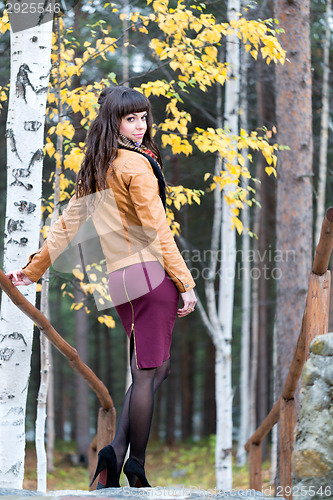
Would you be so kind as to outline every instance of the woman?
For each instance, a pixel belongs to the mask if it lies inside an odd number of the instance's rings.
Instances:
[[[102,90],[99,98],[100,110],[89,131],[85,156],[77,178],[76,192],[62,216],[53,226],[47,239],[39,251],[32,255],[24,268],[7,274],[14,285],[27,285],[38,280],[75,235],[90,214],[99,235],[108,268],[110,293],[125,330],[130,339],[130,356],[132,384],[127,391],[113,442],[99,452],[97,468],[92,482],[99,476],[98,489],[109,487],[119,487],[119,478],[128,446],[130,446],[129,458],[123,468],[131,486],[150,486],[145,475],[145,453],[149,435],[153,410],[154,394],[170,371],[170,348],[172,331],[176,316],[183,317],[192,312],[197,301],[193,289],[195,284],[176,245],[165,216],[165,184],[160,153],[152,137],[152,115],[149,101],[142,93],[124,87],[115,87]],[[178,308],[179,292],[183,301],[182,307]]]

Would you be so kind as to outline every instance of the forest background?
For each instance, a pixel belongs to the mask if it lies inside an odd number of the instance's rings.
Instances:
[[[215,359],[214,346],[201,321],[199,314],[195,313],[176,323],[172,353],[172,373],[156,399],[153,426],[153,441],[173,446],[177,443],[213,438],[216,429],[215,410]],[[252,252],[256,257],[253,285],[256,281],[257,296],[252,296],[251,310],[260,307],[260,316],[264,321],[252,322],[251,335],[259,340],[258,360],[251,360],[257,371],[256,376],[257,383],[250,396],[255,402],[255,425],[261,422],[274,402],[274,325],[276,305],[276,288],[278,275],[275,249],[276,233],[276,179],[266,176],[256,188],[261,208],[254,204],[250,212],[249,228],[259,236],[251,239]],[[73,312],[73,301],[70,293],[75,293],[73,279],[52,271],[51,276],[50,299],[51,321],[59,332],[72,344],[107,386],[119,413],[126,383],[127,344],[116,314],[110,311],[115,321],[114,328],[97,320],[97,312],[87,315],[84,307]],[[180,223],[182,239],[180,246],[196,281],[199,296],[203,294],[203,269],[210,244],[210,222],[213,212],[213,198],[203,179],[207,163],[215,164],[215,155],[194,151],[188,156],[174,154],[168,146],[162,150],[168,183],[206,191],[199,204],[185,205],[176,214],[176,222]],[[83,464],[87,459],[87,449],[94,432],[99,404],[93,395],[81,384],[64,359],[55,350],[53,354],[55,413],[55,429],[57,441],[76,441],[78,458]],[[249,122],[248,130],[271,130],[276,125],[275,106],[275,76],[271,66],[266,66],[259,55],[258,60],[248,59],[246,93]],[[315,212],[319,158],[320,122],[322,107],[323,51],[326,26],[326,2],[311,1],[311,24],[313,99],[313,136],[314,146],[312,186]],[[124,26],[117,11],[112,16],[97,3],[80,1],[65,15],[65,24],[72,25],[78,43],[82,48],[102,30],[110,32],[115,39],[122,35]],[[234,442],[236,451],[240,418],[241,334],[242,312],[242,252],[237,252],[232,347],[232,371]],[[128,51],[130,86],[138,86],[152,78],[147,72],[151,62],[148,49],[139,33],[130,29]],[[213,85],[207,93],[193,92],[188,100],[186,95],[182,96],[190,113],[200,119],[203,128],[214,126],[217,89]],[[88,62],[83,81],[77,81],[77,85],[97,81],[107,77],[120,83],[123,75],[123,61],[118,57]],[[27,413],[27,438],[33,440],[40,369],[39,336],[35,334]],[[0,86],[6,86],[9,79],[9,33],[0,39]],[[43,196],[46,201],[52,192],[51,174],[54,170],[54,159],[45,154]],[[6,191],[6,171],[3,167],[0,171],[0,236],[3,240]],[[328,207],[333,198],[332,141],[329,133],[326,197]],[[251,5],[251,18],[274,18],[272,3],[264,1]],[[222,1],[205,3],[205,9],[212,12],[220,22],[226,21],[227,5]],[[156,123],[162,123],[165,104],[161,98],[150,96]],[[5,134],[6,124],[6,101],[4,101],[0,121],[3,146],[0,150],[2,165],[6,164]],[[130,10],[144,10],[146,2],[134,1],[129,3]],[[156,78],[169,78],[164,67],[154,72]],[[256,158],[250,170],[255,178],[259,162]],[[75,133],[84,138],[85,131],[79,125]],[[237,235],[237,249],[241,248],[241,235]],[[62,287],[65,281],[67,293],[64,297]],[[156,138],[159,143],[161,135],[158,131]]]

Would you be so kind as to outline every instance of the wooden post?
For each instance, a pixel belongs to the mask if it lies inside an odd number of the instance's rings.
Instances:
[[[330,288],[331,280],[330,271],[326,271],[323,275],[318,275],[310,272],[308,294],[306,304],[305,327],[305,357],[308,358],[309,354],[309,346],[312,340],[318,335],[324,334],[328,332],[329,320],[330,294]]]
[[[291,466],[291,457],[294,445],[294,430],[297,418],[297,410],[295,398],[288,400],[281,398],[280,403],[280,476],[280,485],[282,491],[278,493],[288,500],[292,500],[292,489]]]
[[[321,232],[320,239],[316,248],[312,270],[315,274],[322,275],[327,271],[330,257],[333,249],[333,207],[331,207],[327,210],[325,218],[323,222]]]
[[[261,466],[262,462],[262,447],[261,443],[257,444],[251,442],[249,445],[249,461],[250,483],[250,488],[261,492],[262,488]]]
[[[280,441],[281,445],[280,466],[280,486],[284,489],[278,493],[286,499],[292,499],[291,460],[294,438],[293,434],[297,418],[297,410],[296,403],[293,397],[295,393],[304,363],[309,354],[309,345],[315,336],[327,333],[329,329],[330,295],[331,281],[330,271],[327,270],[333,247],[333,206],[327,210],[322,227],[320,239],[316,249],[312,271],[309,278],[308,294],[300,333],[294,355],[284,387],[282,394],[268,415],[246,443],[245,448],[250,454],[250,487],[260,491],[261,487],[261,441],[266,436],[273,426],[280,418]]]
[[[116,412],[114,408],[107,410],[100,408],[98,413],[97,432],[97,451],[111,443],[114,437],[116,424]]]

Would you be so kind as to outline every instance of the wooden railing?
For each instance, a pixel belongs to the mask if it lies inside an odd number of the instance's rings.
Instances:
[[[46,317],[22,295],[22,293],[14,286],[0,268],[0,286],[14,304],[36,324],[39,329],[48,339],[66,358],[71,366],[87,383],[95,393],[101,404],[99,411],[97,425],[97,433],[90,446],[89,453],[89,473],[91,478],[97,462],[97,451],[111,442],[115,433],[116,419],[116,411],[111,397],[107,389],[103,383],[87,365],[81,360],[77,350],[64,340],[58,332],[54,328]]]
[[[309,346],[314,337],[318,335],[328,333],[331,276],[328,267],[333,245],[333,206],[327,210],[322,227],[320,239],[316,249],[313,266],[309,278],[308,293],[299,336],[291,365],[281,395],[265,419],[245,444],[245,448],[249,453],[250,488],[260,491],[262,490],[261,468],[262,456],[261,448],[263,440],[271,430],[274,425],[280,420],[280,487],[284,497],[288,499],[292,499],[291,490],[291,456],[293,449],[293,434],[297,418],[297,412],[295,394],[304,364],[309,354]]]

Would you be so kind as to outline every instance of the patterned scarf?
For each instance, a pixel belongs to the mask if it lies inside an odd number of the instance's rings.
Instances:
[[[142,144],[136,143],[122,135],[119,135],[118,142],[118,146],[120,149],[124,149],[136,152],[143,155],[150,163],[153,169],[155,175],[158,181],[159,188],[159,192],[164,209],[166,209],[166,184],[165,179],[160,166],[154,153]]]

